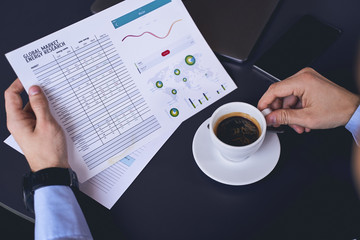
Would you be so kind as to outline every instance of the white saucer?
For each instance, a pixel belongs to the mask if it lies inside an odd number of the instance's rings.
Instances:
[[[209,177],[221,183],[232,185],[244,185],[256,182],[267,176],[275,167],[279,159],[280,153],[280,143],[276,133],[267,132],[263,143],[258,151],[242,162],[233,162],[223,158],[219,152],[212,144],[209,133],[210,130],[208,129],[209,119],[203,122],[195,134],[193,141],[193,154],[196,162],[200,169]]]

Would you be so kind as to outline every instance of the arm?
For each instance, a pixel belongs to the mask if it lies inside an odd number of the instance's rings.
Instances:
[[[24,89],[18,78],[12,84],[5,92],[5,104],[7,116],[7,125],[9,130],[21,148],[33,172],[53,167],[64,168],[69,168],[65,138],[63,131],[51,114],[48,105],[47,99],[38,86],[32,86],[29,90],[29,102],[23,109],[23,104],[20,95]],[[73,193],[69,187],[63,186],[48,186],[35,190],[34,205],[36,218],[35,227],[35,238],[47,239],[58,238],[85,239],[91,238],[91,234],[87,225],[84,217]]]
[[[321,129],[334,128],[340,126],[345,126],[353,115],[360,103],[360,97],[337,85],[324,77],[311,68],[305,68],[294,75],[280,82],[271,85],[260,100],[257,107],[261,110],[270,107],[274,111],[266,116],[267,123],[276,127],[282,124],[290,125],[297,133],[309,132],[312,129]],[[355,139],[360,137],[355,135]]]

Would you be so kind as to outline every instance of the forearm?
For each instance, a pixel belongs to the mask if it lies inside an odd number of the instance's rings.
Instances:
[[[33,86],[29,88],[29,103],[23,107],[23,102],[21,96],[24,89],[19,79],[16,79],[5,92],[5,104],[7,116],[7,125],[9,130],[19,145],[27,160],[32,171],[24,176],[23,183],[23,190],[26,206],[30,211],[35,210],[36,219],[35,222],[35,239],[92,239],[91,234],[83,214],[72,191],[69,186],[76,188],[78,185],[76,174],[69,168],[65,137],[63,130],[53,117],[50,110],[46,97],[39,86]]]

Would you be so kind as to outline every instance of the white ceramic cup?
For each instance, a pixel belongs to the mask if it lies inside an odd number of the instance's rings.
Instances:
[[[224,158],[228,160],[238,162],[246,160],[247,158],[258,150],[262,144],[265,137],[267,127],[265,118],[262,112],[261,112],[255,107],[249,104],[242,102],[231,102],[220,107],[211,115],[209,127],[210,129],[210,137],[214,145]],[[215,125],[219,119],[225,115],[232,113],[236,113],[238,112],[247,114],[256,119],[260,126],[261,133],[259,138],[254,142],[248,145],[242,146],[235,146],[229,145],[221,141],[216,135],[215,130],[216,132]]]

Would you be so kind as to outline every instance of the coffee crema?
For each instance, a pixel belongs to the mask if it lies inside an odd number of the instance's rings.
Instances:
[[[261,134],[261,130],[260,125],[257,120],[248,114],[240,112],[234,112],[225,115],[219,118],[216,123],[214,129],[215,134],[220,140],[226,144],[233,146],[245,146],[250,144],[254,142],[259,138]]]

